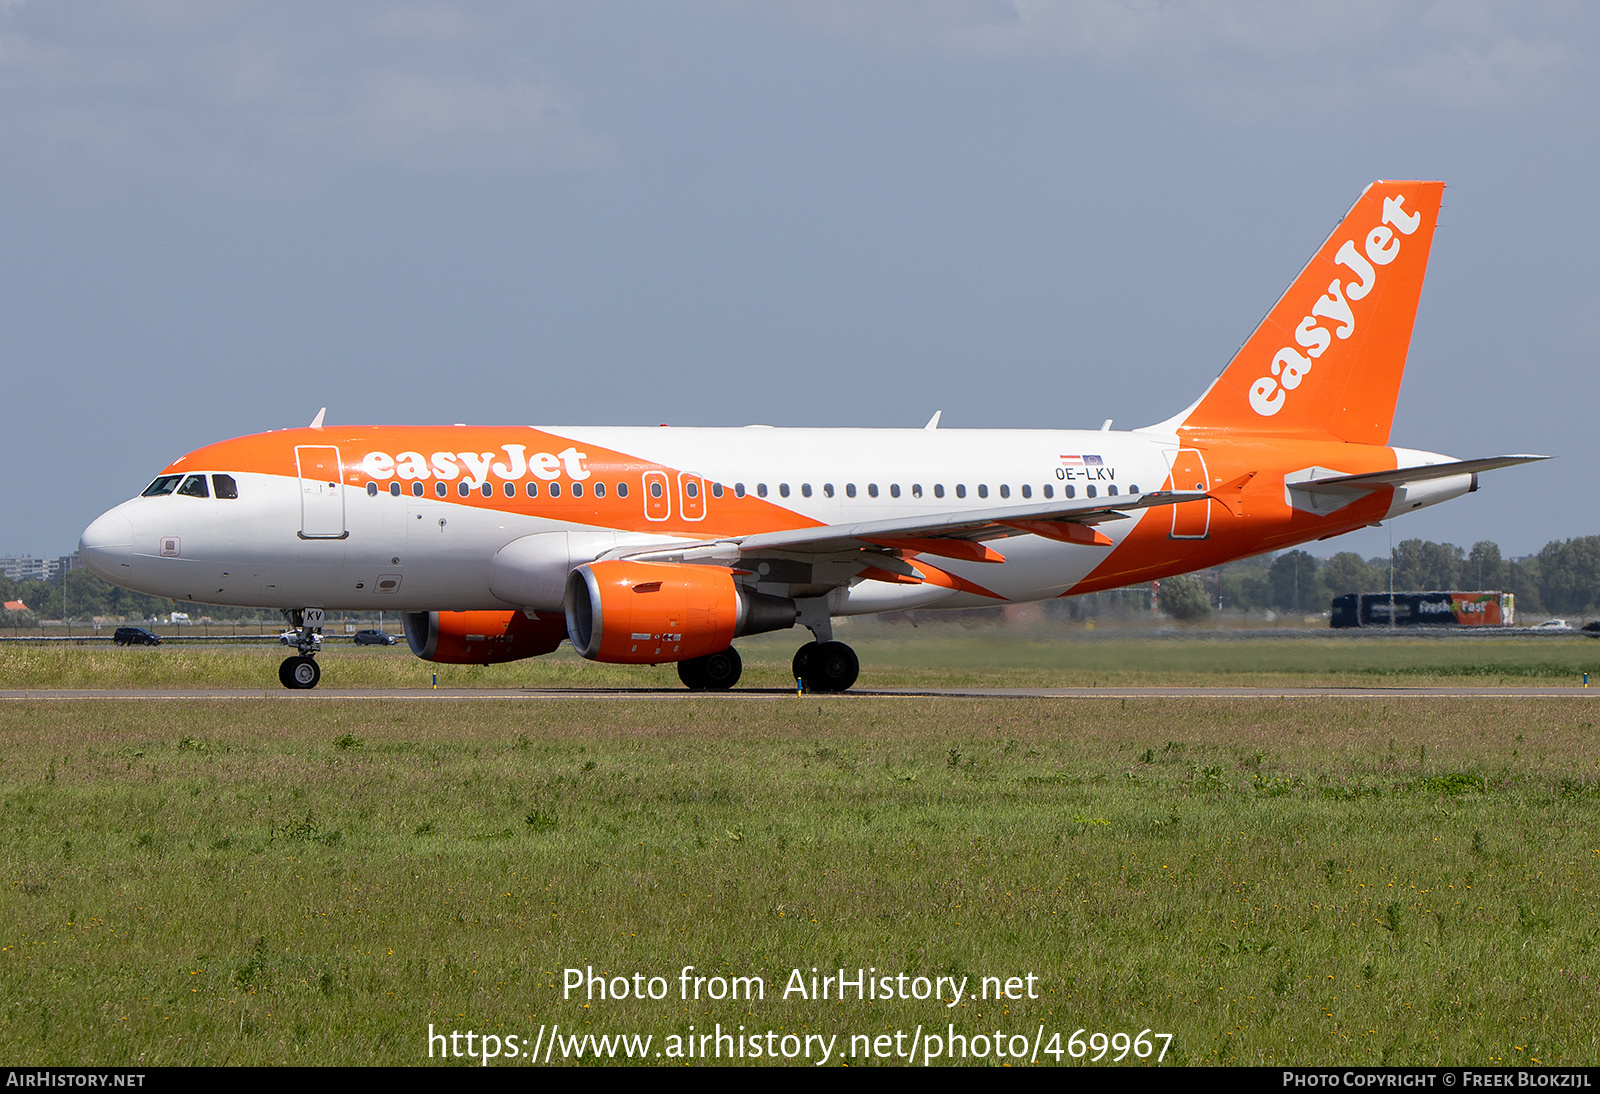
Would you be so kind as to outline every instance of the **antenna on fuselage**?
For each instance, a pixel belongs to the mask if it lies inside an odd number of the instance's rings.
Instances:
[[[318,412],[310,424],[310,428],[322,430],[327,407],[322,407]]]
[[[930,419],[924,428],[927,430],[937,430],[943,410],[937,410]]]

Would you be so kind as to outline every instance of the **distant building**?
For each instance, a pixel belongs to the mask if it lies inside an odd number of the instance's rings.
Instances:
[[[30,610],[24,602],[20,600],[12,600],[4,602],[4,609],[10,611],[26,611]]]
[[[26,555],[19,557],[8,557],[0,558],[0,572],[11,581],[48,580],[51,569],[51,561]]]
[[[0,572],[8,579],[14,581],[55,581],[62,573],[81,569],[83,564],[77,553],[67,556],[60,556],[53,559],[37,558],[27,555],[16,557],[0,557]]]

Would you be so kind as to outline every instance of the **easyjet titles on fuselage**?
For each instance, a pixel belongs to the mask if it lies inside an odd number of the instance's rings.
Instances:
[[[436,451],[426,456],[417,451],[402,451],[393,455],[380,451],[370,451],[360,459],[359,466],[371,478],[382,482],[395,478],[411,481],[434,479],[453,481],[466,475],[466,485],[475,488],[487,482],[491,474],[504,481],[519,481],[528,473],[543,481],[553,481],[564,476],[576,481],[586,481],[592,473],[582,465],[589,455],[571,446],[557,453],[541,452],[527,453],[527,445],[510,443],[500,446],[505,455],[502,463],[499,452],[460,452]]]

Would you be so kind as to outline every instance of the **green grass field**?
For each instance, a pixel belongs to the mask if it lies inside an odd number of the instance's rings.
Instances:
[[[1580,637],[1502,639],[1378,638],[1320,633],[1283,638],[1162,637],[1096,637],[1081,630],[1032,633],[993,627],[925,626],[917,629],[866,624],[839,633],[856,648],[862,663],[861,687],[1192,686],[1214,684],[1240,686],[1579,685],[1586,670],[1600,683],[1600,641]],[[156,648],[7,643],[0,646],[0,670],[8,688],[278,688],[276,666],[289,651],[283,647],[175,643]],[[679,687],[675,666],[602,666],[580,659],[566,647],[551,656],[496,666],[433,665],[414,658],[404,646],[373,648],[331,642],[320,658],[325,688],[427,688],[436,671],[441,688]],[[786,632],[739,641],[746,668],[741,687],[792,688],[788,662],[804,636]]]
[[[830,1062],[869,1063],[851,1048],[909,1046],[916,1028],[967,1037],[968,1063],[989,1063],[1043,1029],[1044,1063],[1074,1034],[1172,1034],[1165,1062],[1265,1064],[1600,1063],[1595,947],[1600,940],[1600,750],[1589,700],[826,700],[778,696],[763,700],[565,700],[530,703],[12,701],[0,706],[0,1051],[15,1064],[426,1064],[428,1028],[527,1039],[558,1023],[562,1034],[650,1035],[649,1062],[693,1031],[835,1037]],[[1034,999],[825,1001],[780,997],[793,969],[980,978],[1036,977]],[[662,977],[663,1001],[563,999],[563,969],[592,967],[604,976]],[[707,977],[761,976],[763,1000],[679,999],[684,965]]]

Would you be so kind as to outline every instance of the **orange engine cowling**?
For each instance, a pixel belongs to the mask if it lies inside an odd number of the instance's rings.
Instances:
[[[545,654],[554,651],[567,634],[564,617],[512,611],[406,612],[403,619],[404,631],[409,647],[416,656],[428,661],[456,664],[496,664]]]
[[[567,629],[577,653],[601,662],[653,664],[686,660],[725,650],[735,637],[792,627],[799,613],[793,600],[754,592],[739,586],[729,569],[674,563],[651,563],[610,560],[579,566],[568,577],[565,597]]]

